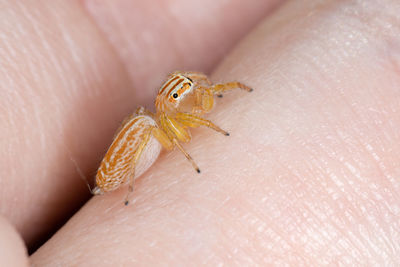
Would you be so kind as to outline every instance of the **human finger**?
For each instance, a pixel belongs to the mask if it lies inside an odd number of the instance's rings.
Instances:
[[[27,250],[21,237],[17,232],[15,228],[4,218],[0,216],[0,266],[13,266],[18,267],[29,266],[28,259]]]
[[[198,131],[192,141],[186,147],[203,171],[201,177],[192,171],[191,167],[179,153],[173,152],[161,158],[154,168],[137,182],[134,201],[130,207],[121,205],[125,190],[94,198],[33,256],[31,260],[45,266],[58,261],[68,264],[83,262],[93,264],[108,262],[115,264],[139,263],[144,265],[233,264],[274,265],[371,264],[394,265],[399,262],[398,222],[399,170],[397,162],[400,157],[399,127],[400,123],[398,79],[399,6],[395,1],[354,3],[350,1],[292,1],[268,19],[242,42],[213,75],[215,81],[239,80],[255,88],[254,93],[236,92],[223,98],[209,118],[232,134],[229,138],[213,134],[206,129]]]
[[[186,35],[185,41],[195,43],[194,37],[200,40],[219,40],[218,45],[222,50],[217,53],[209,42],[206,50],[196,50],[183,60],[177,54],[185,54],[191,45],[177,47],[177,42],[170,46],[163,44],[161,54],[157,54],[157,64],[151,60],[153,68],[134,76],[134,69],[142,70],[147,65],[142,61],[134,61],[136,57],[151,58],[156,48],[142,43],[134,52],[134,39],[125,39],[130,34],[156,37],[161,33],[168,36],[168,32],[183,32],[182,21],[176,21],[163,28],[148,29],[144,34],[139,22],[126,19],[118,24],[108,17],[107,9],[112,11],[113,18],[127,17],[128,13],[147,25],[154,21],[154,16],[158,17],[167,12],[156,5],[148,6],[146,1],[136,1],[135,6],[125,11],[123,1],[102,2],[68,1],[3,1],[0,12],[3,19],[0,23],[2,33],[0,55],[2,66],[0,73],[1,85],[0,96],[1,158],[0,165],[2,182],[0,211],[15,225],[29,245],[38,242],[58,226],[79,207],[88,195],[86,188],[79,178],[79,168],[89,177],[93,177],[100,160],[111,140],[113,133],[124,117],[132,113],[138,105],[148,103],[155,91],[148,92],[153,85],[144,86],[136,81],[153,80],[154,75],[161,77],[172,68],[187,66],[203,69],[206,61],[213,62],[241,36],[270,7],[265,0],[252,16],[252,9],[233,16],[213,16],[215,12],[232,9],[240,1],[230,1],[216,8],[215,1],[204,3],[202,9],[210,4],[214,13],[203,12],[205,22],[213,23],[213,31],[201,30],[200,19],[194,27],[189,20],[184,24],[196,31],[195,35]],[[225,26],[243,18],[241,28],[221,36],[220,18]],[[103,26],[108,22],[116,27],[118,34],[109,36]],[[119,57],[127,50],[132,51],[123,60]],[[135,23],[133,31],[126,25],[133,27],[131,23]],[[119,38],[127,42],[112,41]],[[171,51],[178,53],[171,57]],[[178,4],[170,1],[171,5]],[[147,11],[142,14],[143,8]]]

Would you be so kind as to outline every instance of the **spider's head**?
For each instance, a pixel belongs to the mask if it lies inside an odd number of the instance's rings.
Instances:
[[[183,75],[179,74],[172,74],[169,78],[163,85],[159,91],[156,100],[156,106],[157,110],[165,112],[169,111],[186,110],[185,106],[189,105],[193,100],[194,83],[191,79]]]

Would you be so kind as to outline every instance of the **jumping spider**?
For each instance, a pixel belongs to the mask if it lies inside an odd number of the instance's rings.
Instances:
[[[129,194],[134,190],[135,169],[138,162],[152,137],[155,138],[165,149],[171,150],[176,146],[191,163],[196,171],[200,174],[200,169],[189,154],[185,151],[181,144],[191,140],[189,128],[204,126],[208,127],[227,136],[230,134],[209,121],[201,117],[204,113],[209,113],[214,105],[214,95],[221,96],[223,92],[233,89],[238,88],[251,92],[251,88],[239,82],[232,82],[217,84],[212,84],[205,74],[194,72],[173,72],[160,89],[155,101],[156,114],[148,111],[141,107],[137,110],[136,114],[131,116],[124,121],[102,161],[96,175],[96,187],[91,191],[95,195],[114,190],[129,180],[128,194],[125,199],[125,204],[128,205]]]

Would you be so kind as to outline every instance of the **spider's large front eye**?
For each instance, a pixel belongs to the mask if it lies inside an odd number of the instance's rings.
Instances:
[[[174,99],[178,98],[178,94],[176,93],[175,93],[172,95]]]

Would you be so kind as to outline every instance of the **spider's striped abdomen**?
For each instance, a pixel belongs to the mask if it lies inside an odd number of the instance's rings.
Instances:
[[[142,115],[141,115],[128,119],[117,134],[102,161],[96,175],[96,182],[97,188],[93,189],[95,193],[111,191],[115,189],[126,181],[131,175],[138,176],[146,170],[155,160],[161,149],[160,145],[154,137],[150,136],[149,142],[136,165],[133,161],[135,154],[137,151],[146,134],[151,128],[157,126],[155,121],[150,116]]]

